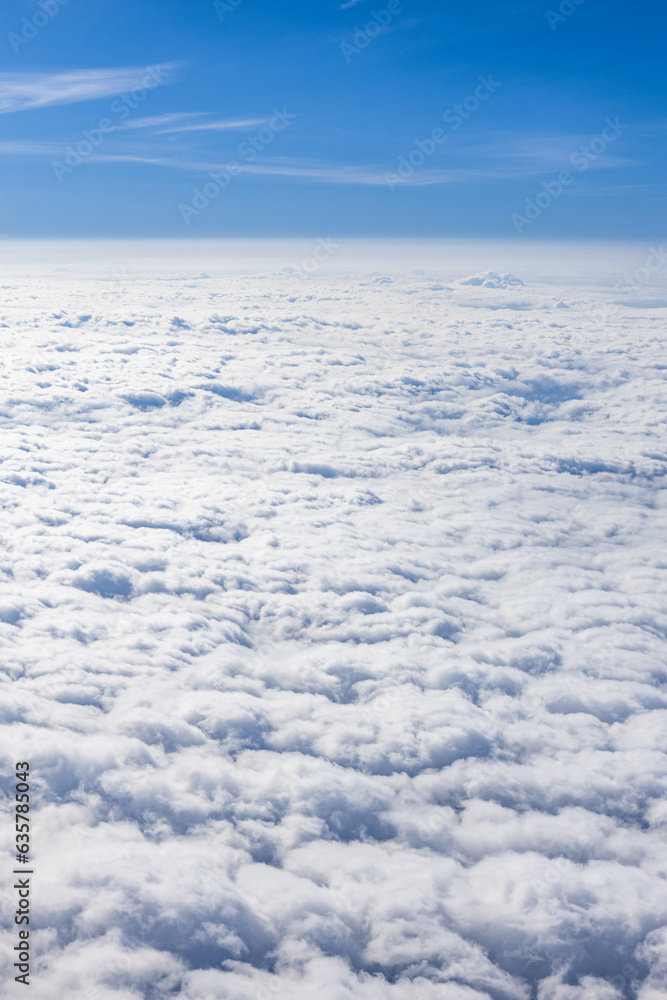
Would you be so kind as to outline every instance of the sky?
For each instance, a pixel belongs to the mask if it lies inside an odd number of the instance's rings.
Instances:
[[[254,0],[7,0],[0,14],[0,163],[0,231],[8,238],[436,237],[659,240],[664,233],[665,203],[664,158],[667,123],[663,64],[665,11],[655,2],[492,0],[463,5],[431,0],[362,0],[276,3]]]

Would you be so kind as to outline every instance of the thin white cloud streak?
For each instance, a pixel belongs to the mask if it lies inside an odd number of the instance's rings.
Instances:
[[[182,112],[180,113],[169,113],[135,119],[129,119],[122,123],[116,126],[116,130],[132,130],[148,128],[154,128],[189,121],[203,117],[206,112]]]
[[[261,164],[241,164],[240,169],[243,173],[276,178],[308,180],[339,184],[386,185],[384,173],[378,168],[370,167],[313,165],[296,163],[267,163]],[[148,154],[129,152],[99,152],[87,158],[87,163],[131,163],[150,166],[160,166],[178,170],[202,173],[225,168],[227,162],[180,159]],[[0,153],[5,155],[54,157],[63,156],[63,146],[52,142],[11,140],[0,141]],[[424,185],[455,182],[470,174],[465,171],[423,171],[409,181],[414,185]]]
[[[207,112],[185,112],[181,113],[172,113],[135,119],[130,119],[116,126],[116,131],[154,129],[153,134],[157,135],[194,132],[233,130],[259,126],[266,123],[271,119],[264,117],[204,121],[200,120],[206,116]]]
[[[101,69],[88,69],[56,74],[16,73],[0,73],[0,114],[4,114],[43,107],[84,102],[109,97],[150,85],[157,86],[173,74],[178,64],[171,63],[156,65],[152,67],[132,67]]]
[[[255,175],[289,179],[288,178],[316,181],[325,183],[379,186],[387,186],[386,173],[378,168],[347,166],[320,166],[300,165],[296,163],[286,164],[265,163],[249,165],[243,169]],[[456,182],[455,172],[447,171],[424,171],[420,174],[410,179],[412,186],[423,186]]]
[[[449,152],[459,158],[467,157],[480,161],[512,164],[522,169],[525,176],[561,170],[570,161],[570,157],[582,147],[588,147],[595,136],[589,133],[543,136],[527,135],[523,133],[499,132],[482,136],[478,135],[463,137],[449,148]],[[637,166],[639,161],[606,153],[595,162],[595,167],[626,166]]]
[[[387,186],[386,174],[378,168],[365,167],[325,166],[318,167],[295,164],[239,164],[239,171],[244,174],[288,180],[293,179],[324,183],[350,185]],[[173,159],[157,156],[117,153],[97,153],[86,161],[101,163],[121,162],[159,166],[200,173],[225,169],[228,162],[203,162]],[[406,186],[425,186],[460,183],[480,178],[494,178],[502,175],[491,172],[458,171],[423,171],[406,180]]]
[[[365,166],[307,165],[297,163],[281,164],[267,163],[239,164],[239,173],[287,180],[291,179],[333,184],[379,186],[388,186],[386,168]],[[413,187],[470,183],[486,180],[508,180],[535,176],[535,172],[505,167],[484,169],[472,168],[420,170],[403,180],[400,186]],[[146,155],[99,153],[90,157],[88,162],[111,162],[116,161],[167,167],[175,169],[205,173],[209,171],[225,169],[230,161],[205,162]],[[610,166],[626,166],[628,162],[620,160]]]
[[[275,160],[238,165],[240,173],[270,178],[342,185],[387,186],[387,176],[396,174],[395,163],[382,166],[374,165],[337,165],[285,159]],[[566,161],[562,157],[549,166],[541,165],[502,162],[490,167],[460,166],[453,168],[416,169],[412,175],[401,180],[400,187],[422,187],[440,185],[458,185],[488,180],[511,180],[542,176],[562,169]],[[142,152],[130,150],[100,151],[87,158],[86,163],[131,163],[205,174],[210,171],[225,169],[233,156],[225,160],[205,160],[196,156],[192,158],[161,155],[159,151]],[[63,145],[51,142],[12,140],[0,141],[0,153],[11,155],[62,157],[64,153]],[[592,165],[596,169],[624,168],[637,162],[607,154]],[[180,133],[200,129],[197,125],[194,129],[187,128],[162,130],[153,134]],[[249,127],[253,122],[219,123],[220,127]],[[149,127],[154,123],[154,119],[143,119],[143,127]],[[133,126],[140,127],[140,119]]]
[[[0,154],[7,156],[24,156],[33,157],[55,156],[62,153],[62,144],[51,141],[37,140],[0,140]]]
[[[202,122],[195,124],[170,127],[158,130],[154,134],[158,135],[175,133],[235,130],[264,125],[270,120],[266,118],[253,118],[255,119],[229,120],[224,120],[209,122]]]

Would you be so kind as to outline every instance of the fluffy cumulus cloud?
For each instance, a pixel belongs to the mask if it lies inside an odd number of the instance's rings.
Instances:
[[[456,284],[462,286],[477,286],[489,288],[516,288],[524,286],[524,282],[513,274],[500,274],[496,272],[482,272],[477,274],[464,277],[457,280]]]
[[[33,1000],[219,1000],[620,1000],[663,996],[667,966],[665,571],[665,384],[663,310],[616,303],[605,290],[535,285],[498,271],[447,284],[430,275],[322,275],[292,285],[285,275],[91,281],[66,276],[4,277],[0,316],[3,344],[0,591],[2,788],[9,816],[14,761],[30,759],[34,773]],[[6,879],[2,890],[1,975],[12,979],[14,897]],[[12,869],[13,827],[0,829],[4,871]]]

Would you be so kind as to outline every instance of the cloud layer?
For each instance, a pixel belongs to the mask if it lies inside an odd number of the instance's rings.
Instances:
[[[108,1000],[317,998],[323,1000],[655,1000],[662,988],[667,952],[665,605],[664,396],[662,310],[621,305],[601,290],[522,284],[498,267],[446,285],[437,274],[234,277],[93,281],[74,276],[5,277],[1,313],[6,381],[0,412],[3,439],[0,714],[5,777],[19,758],[31,759],[35,774],[36,956],[32,997]],[[12,976],[11,891],[2,888],[2,976]],[[12,832],[5,823],[0,842],[9,871]]]

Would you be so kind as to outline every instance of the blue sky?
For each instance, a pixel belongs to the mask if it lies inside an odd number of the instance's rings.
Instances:
[[[0,15],[0,105],[2,176],[0,195],[0,230],[11,237],[69,237],[376,236],[659,239],[664,236],[665,200],[664,161],[667,120],[664,77],[665,10],[653,0],[621,3],[612,0],[440,3],[429,0],[315,0],[279,3],[270,0],[6,0]]]

